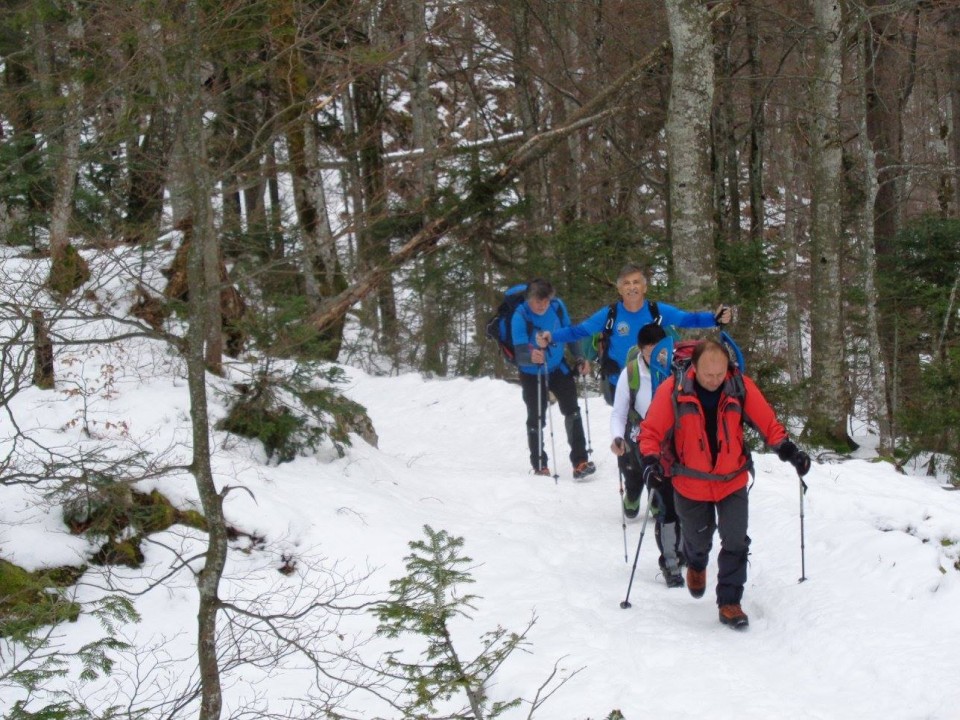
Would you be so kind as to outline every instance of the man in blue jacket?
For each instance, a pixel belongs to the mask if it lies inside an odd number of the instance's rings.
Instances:
[[[527,409],[526,427],[531,464],[536,475],[551,475],[543,445],[543,428],[545,424],[549,390],[555,395],[564,420],[574,477],[579,479],[595,472],[595,465],[588,460],[584,431],[577,399],[577,391],[573,372],[589,372],[589,366],[583,359],[579,343],[571,342],[571,349],[576,360],[575,369],[571,369],[564,358],[564,346],[555,344],[545,348],[536,347],[537,334],[543,332],[557,332],[570,325],[569,315],[562,301],[554,297],[554,288],[548,280],[535,279],[528,284],[525,301],[518,306],[511,320],[511,329],[523,398]]]
[[[617,303],[603,307],[577,325],[562,328],[558,331],[542,333],[538,338],[540,347],[547,347],[552,343],[571,343],[598,333],[602,333],[601,340],[606,346],[600,369],[603,376],[604,396],[608,404],[612,405],[615,388],[629,349],[635,342],[639,329],[649,323],[687,328],[708,328],[728,323],[732,317],[729,306],[721,305],[716,312],[687,312],[668,304],[646,300],[647,281],[642,268],[634,263],[628,263],[619,272],[616,284],[621,298]]]

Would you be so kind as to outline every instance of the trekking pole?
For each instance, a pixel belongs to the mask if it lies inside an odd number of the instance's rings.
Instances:
[[[543,390],[542,369],[542,365],[537,365],[537,417],[538,427],[537,431],[538,435],[538,454],[537,465],[538,471],[542,471],[543,467],[543,411],[542,394]]]
[[[623,472],[619,464],[619,457],[618,460],[619,489],[620,499],[620,503],[622,523],[624,550],[624,557],[625,563],[629,562],[628,557],[627,539],[626,518],[626,509],[624,503],[624,493],[625,495]]]
[[[552,413],[550,408],[549,393],[547,397],[547,417],[549,426],[549,430],[551,442],[552,452],[554,459],[555,467],[553,476],[555,480],[555,484],[558,484],[559,475],[557,471],[557,462],[558,458],[556,450],[555,438],[553,428]]]
[[[625,599],[620,604],[621,609],[627,609],[633,606],[629,601],[629,597],[632,586],[640,549],[644,536],[645,530],[650,514],[652,502],[648,494],[648,500],[643,521],[631,572]]]
[[[587,399],[587,393],[586,380],[585,376],[581,375],[580,378],[582,386],[582,391],[585,411],[586,425],[587,450],[588,456],[592,454],[592,445],[590,425],[589,407]]]
[[[800,508],[800,534],[801,556],[801,576],[797,582],[801,583],[807,579],[805,575],[805,545],[804,522],[804,496],[807,489],[807,486],[798,472]]]

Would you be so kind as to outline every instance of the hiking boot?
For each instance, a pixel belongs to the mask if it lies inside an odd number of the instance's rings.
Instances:
[[[640,500],[639,495],[636,500],[631,502],[627,496],[625,495],[623,499],[623,511],[626,518],[633,519],[638,516],[640,507]]]
[[[573,471],[573,475],[574,479],[580,479],[594,473],[596,469],[595,465],[590,461],[582,461],[574,466]]]
[[[664,580],[668,588],[676,588],[685,586],[684,579],[679,567],[673,570],[663,569],[663,574]]]
[[[534,475],[541,476],[550,476],[551,474],[549,467],[545,466],[539,469],[533,468]]]
[[[749,625],[748,617],[743,611],[739,604],[728,604],[719,606],[719,619],[722,624],[732,627],[734,629],[744,629]]]
[[[700,570],[696,570],[688,566],[686,573],[686,582],[689,593],[695,598],[700,598],[704,595],[706,587],[706,569]]]

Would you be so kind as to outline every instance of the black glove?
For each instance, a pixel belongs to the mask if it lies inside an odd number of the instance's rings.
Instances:
[[[778,446],[777,451],[778,456],[781,461],[790,463],[795,467],[797,472],[801,477],[805,475],[809,472],[811,465],[811,460],[809,456],[806,452],[802,451],[790,440],[786,440]]]
[[[643,457],[641,462],[642,468],[642,476],[645,483],[651,493],[662,491],[664,480],[663,474],[659,459],[657,456],[648,455]]]

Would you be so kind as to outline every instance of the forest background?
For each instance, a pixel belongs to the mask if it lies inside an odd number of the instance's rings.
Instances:
[[[3,268],[1,387],[5,418],[0,480],[91,507],[108,507],[112,490],[185,469],[195,480],[203,517],[185,518],[207,532],[203,569],[197,573],[201,718],[219,718],[218,591],[230,534],[211,464],[208,380],[247,364],[257,368],[231,387],[229,430],[261,439],[272,462],[282,462],[326,439],[340,450],[352,433],[371,434],[361,408],[336,393],[336,370],[316,363],[334,361],[388,374],[414,370],[441,376],[510,375],[482,330],[506,286],[538,275],[551,278],[576,319],[615,299],[615,275],[626,260],[648,267],[652,297],[689,309],[735,306],[732,333],[745,352],[748,369],[783,414],[803,425],[802,441],[820,455],[848,453],[864,427],[876,435],[879,454],[899,467],[920,455],[931,473],[960,476],[960,332],[957,301],[960,258],[960,7],[951,0],[761,2],[504,0],[499,2],[207,0],[15,0],[0,7],[0,244],[47,269],[24,278]],[[190,394],[191,462],[175,468],[141,451],[119,457],[111,445],[51,448],[22,430],[9,403],[27,388],[57,388],[58,368],[74,353],[136,337],[160,341],[183,361]],[[37,620],[11,628],[6,607],[0,636],[36,641]],[[111,391],[108,379],[70,390],[79,398]],[[27,684],[46,677],[27,662]],[[131,295],[123,305],[112,292],[122,283]],[[49,610],[30,596],[17,607]],[[107,544],[114,560],[127,550]]]
[[[0,125],[0,239],[52,257],[48,286],[67,304],[88,277],[75,247],[151,246],[172,227],[185,241],[165,287],[142,285],[141,309],[157,329],[187,288],[187,249],[194,238],[201,249],[208,316],[204,355],[211,370],[249,341],[274,352],[364,363],[373,354],[391,369],[414,368],[441,375],[504,373],[481,330],[505,285],[539,275],[551,278],[577,319],[615,298],[615,272],[628,259],[649,267],[652,296],[695,310],[724,300],[738,309],[735,331],[752,372],[780,403],[806,420],[806,440],[839,451],[851,448],[850,417],[875,425],[882,455],[929,450],[957,454],[957,313],[960,126],[960,9],[946,1],[801,2],[463,2],[303,2],[271,0],[106,3],[79,1],[6,3],[2,15],[3,110]],[[359,322],[361,343],[343,342],[347,321]]]

